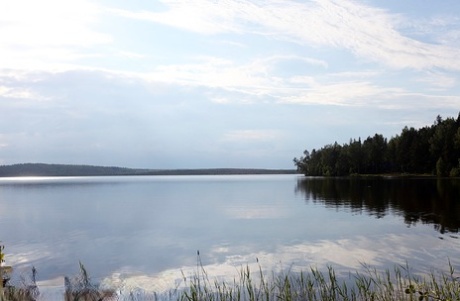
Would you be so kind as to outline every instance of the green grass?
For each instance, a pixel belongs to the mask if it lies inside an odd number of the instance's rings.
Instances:
[[[421,276],[413,275],[408,266],[395,266],[393,270],[379,271],[375,268],[363,264],[363,270],[351,272],[337,276],[334,268],[330,266],[323,272],[315,268],[310,268],[302,272],[286,272],[265,274],[259,264],[257,271],[251,271],[248,266],[241,268],[232,281],[221,281],[209,277],[198,254],[197,269],[193,276],[188,277],[183,274],[184,287],[163,295],[151,294],[146,293],[141,296],[129,292],[125,295],[119,296],[115,294],[117,288],[103,289],[93,283],[85,267],[80,262],[80,275],[71,279],[66,277],[66,290],[62,300],[70,301],[85,300],[163,300],[186,301],[313,301],[393,300],[460,300],[460,279],[449,260],[447,272],[433,272],[428,275]],[[16,301],[35,300],[38,296],[36,286],[12,287],[7,285],[0,296],[0,300]],[[35,269],[33,269],[33,284],[35,284]]]
[[[350,272],[347,277],[337,277],[334,269],[329,266],[326,272],[321,272],[315,268],[311,268],[307,271],[299,273],[290,273],[267,276],[263,274],[262,270],[259,265],[259,271],[253,274],[248,267],[241,269],[238,276],[231,282],[221,282],[210,279],[203,268],[199,267],[197,274],[190,279],[183,279],[187,282],[187,288],[179,294],[178,300],[183,301],[276,301],[315,300],[319,301],[350,300],[460,300],[460,288],[459,277],[455,277],[455,272],[449,261],[449,273],[433,273],[424,277],[411,275],[408,266],[398,266],[391,270],[380,272],[373,268],[364,265],[364,272]]]

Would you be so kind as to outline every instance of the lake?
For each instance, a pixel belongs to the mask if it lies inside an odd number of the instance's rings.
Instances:
[[[362,269],[364,263],[381,270],[407,264],[416,272],[428,273],[434,269],[447,270],[449,259],[455,269],[460,270],[460,244],[458,232],[460,227],[460,180],[427,178],[309,178],[298,175],[222,175],[218,176],[141,176],[117,177],[0,178],[0,241],[5,245],[6,264],[12,265],[17,273],[26,273],[33,266],[37,268],[39,284],[44,288],[62,285],[63,275],[72,276],[79,274],[79,260],[85,265],[93,281],[115,285],[130,290],[156,291],[162,292],[180,285],[184,275],[194,275],[199,260],[211,277],[234,279],[241,267],[248,265],[255,273],[260,267],[271,272],[308,270],[311,266],[323,269],[331,265],[338,273]]]

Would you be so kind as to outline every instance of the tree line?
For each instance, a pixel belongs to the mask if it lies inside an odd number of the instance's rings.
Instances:
[[[404,127],[400,134],[388,140],[379,133],[369,137],[363,141],[354,139],[350,139],[349,143],[341,145],[336,142],[325,146],[320,149],[305,150],[302,157],[294,158],[294,163],[298,171],[308,176],[343,176],[357,174],[409,173],[456,177],[460,176],[460,112],[457,119],[449,118],[443,119],[439,114],[433,124],[419,129]]]
[[[85,165],[51,164],[37,163],[20,163],[22,164],[4,165],[0,165],[0,177],[52,176],[107,176],[150,175],[223,175],[268,174],[295,174],[297,170],[271,169],[255,169],[233,168],[188,169],[141,169],[118,167],[112,167]]]
[[[110,167],[86,165],[51,164],[37,163],[20,163],[22,164],[4,165],[0,165],[0,177],[41,176],[92,176],[115,175],[133,175],[141,173],[146,170],[133,169],[118,167]]]

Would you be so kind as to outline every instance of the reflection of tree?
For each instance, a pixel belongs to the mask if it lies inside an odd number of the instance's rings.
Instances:
[[[368,177],[350,178],[303,178],[298,180],[296,191],[305,195],[306,200],[316,203],[324,203],[326,207],[349,210],[353,213],[364,212],[377,218],[381,218],[390,212],[393,214],[402,215],[406,224],[410,226],[419,222],[427,224],[434,224],[435,229],[441,233],[450,232],[458,233],[460,228],[460,180],[455,179],[412,178]]]

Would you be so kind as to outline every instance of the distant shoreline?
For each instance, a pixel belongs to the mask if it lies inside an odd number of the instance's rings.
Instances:
[[[214,168],[192,169],[142,169],[118,167],[95,166],[89,165],[51,164],[39,163],[21,163],[23,164],[4,165],[0,166],[0,177],[25,177],[29,176],[38,177],[61,176],[123,176],[156,175],[245,175],[268,174],[299,174],[295,169],[267,169],[245,168]]]

